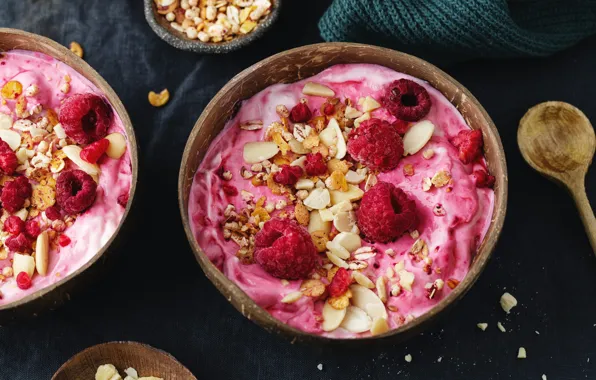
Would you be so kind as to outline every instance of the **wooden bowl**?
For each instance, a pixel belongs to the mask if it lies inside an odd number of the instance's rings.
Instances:
[[[505,217],[507,200],[507,171],[504,151],[497,129],[484,109],[468,90],[454,79],[436,67],[418,58],[392,50],[373,46],[350,43],[325,43],[301,47],[280,53],[257,63],[236,76],[221,89],[207,106],[193,128],[184,151],[179,177],[179,205],[186,233],[196,257],[207,276],[227,299],[246,317],[256,322],[269,331],[289,336],[293,340],[328,341],[368,341],[391,338],[404,338],[419,330],[466,293],[478,278],[485,266],[494,248],[501,231]],[[379,336],[356,339],[332,339],[310,334],[291,327],[274,318],[259,306],[210,262],[197,243],[190,228],[188,210],[189,193],[194,175],[213,138],[221,131],[227,120],[231,118],[238,101],[249,98],[272,84],[294,82],[316,74],[332,65],[341,63],[369,63],[382,65],[427,81],[446,96],[463,116],[470,127],[483,130],[485,145],[485,154],[490,172],[496,177],[494,210],[488,232],[480,247],[467,276],[451,293],[428,312],[411,322]]]
[[[238,36],[230,41],[217,43],[207,42],[203,42],[199,40],[190,40],[185,34],[171,28],[164,16],[157,13],[157,7],[154,0],[144,0],[144,7],[145,17],[151,28],[160,38],[169,44],[179,49],[199,53],[213,54],[226,53],[237,50],[249,44],[253,41],[261,37],[274,23],[277,19],[281,8],[281,0],[270,0],[272,5],[270,14],[261,19],[255,29],[245,35]]]
[[[135,342],[109,342],[90,347],[77,354],[70,359],[53,375],[52,380],[71,380],[94,379],[98,366],[112,363],[124,378],[124,370],[130,367],[136,369],[140,377],[154,376],[168,380],[196,380],[196,377],[170,354],[147,345]]]
[[[111,104],[122,121],[128,137],[132,168],[132,178],[129,201],[127,207],[118,227],[108,242],[84,265],[74,272],[53,284],[12,303],[0,306],[0,324],[4,324],[23,317],[34,315],[46,309],[54,309],[69,298],[72,291],[81,289],[95,277],[102,268],[103,258],[111,247],[115,245],[132,206],[138,177],[138,166],[137,145],[132,123],[122,103],[114,91],[100,75],[83,60],[61,45],[47,38],[34,34],[14,29],[0,28],[0,52],[19,49],[44,53],[70,66],[99,88]]]

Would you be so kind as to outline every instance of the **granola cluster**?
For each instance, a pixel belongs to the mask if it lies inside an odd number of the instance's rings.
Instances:
[[[216,43],[230,40],[249,33],[255,29],[258,25],[271,11],[272,3],[268,0],[154,0],[156,4],[158,13],[162,15],[169,22],[172,29],[185,34],[188,39]]]

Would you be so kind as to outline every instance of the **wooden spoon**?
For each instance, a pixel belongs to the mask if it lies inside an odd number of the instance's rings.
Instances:
[[[140,377],[154,376],[166,380],[197,380],[195,376],[172,356],[167,353],[144,344],[133,342],[111,342],[90,347],[77,354],[67,361],[53,376],[51,380],[70,380],[95,379],[95,374],[99,366],[105,364],[113,364],[123,377],[127,376],[123,371],[130,367],[136,369]]]
[[[566,187],[575,201],[593,249],[596,254],[596,220],[586,194],[584,181],[588,168],[592,161],[596,145],[595,132],[590,122],[582,111],[567,103],[554,101],[539,104],[529,109],[520,122],[518,133],[518,145],[523,156],[530,166],[548,178]]]

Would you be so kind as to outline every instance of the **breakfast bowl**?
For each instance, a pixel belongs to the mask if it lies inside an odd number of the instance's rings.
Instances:
[[[198,53],[213,54],[227,53],[241,48],[248,45],[268,31],[278,18],[281,7],[281,0],[215,0],[211,1],[175,0],[144,0],[145,12],[145,18],[154,32],[163,40],[176,48]]]
[[[112,251],[123,231],[135,194],[138,170],[137,146],[131,121],[121,101],[105,80],[84,61],[68,49],[47,38],[20,30],[0,28],[0,81],[2,101],[0,105],[1,144],[5,162],[1,166],[3,182],[2,199],[0,264],[2,272],[0,287],[0,322],[5,323],[28,316],[34,316],[46,309],[54,309],[70,298],[71,293],[82,288],[93,280],[103,268],[107,254]],[[16,168],[6,162],[15,162]]]
[[[478,279],[496,245],[505,218],[507,199],[507,173],[505,156],[498,132],[485,110],[463,86],[435,66],[413,56],[380,47],[349,43],[324,43],[296,48],[267,58],[238,74],[213,97],[194,126],[184,151],[179,177],[179,204],[186,234],[200,267],[219,290],[243,315],[273,333],[283,335],[294,341],[331,342],[365,342],[383,340],[401,340],[417,332],[462,297]],[[479,141],[470,157],[461,140],[472,136]],[[272,193],[286,195],[291,208]],[[307,226],[314,245],[304,235]],[[266,141],[253,142],[261,133]],[[366,144],[368,151],[357,150]],[[269,196],[277,200],[270,205]]]

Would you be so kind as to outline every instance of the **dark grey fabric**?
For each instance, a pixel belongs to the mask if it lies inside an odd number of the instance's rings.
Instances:
[[[564,191],[540,177],[523,162],[516,145],[516,125],[527,108],[540,101],[558,99],[571,102],[596,119],[596,73],[596,38],[588,39],[572,49],[545,60],[475,61],[446,68],[479,98],[500,129],[509,162],[511,190],[507,222],[498,248],[483,275],[470,293],[432,329],[406,343],[350,350],[290,344],[269,334],[237,313],[205,278],[194,259],[182,229],[177,204],[177,177],[181,153],[191,128],[210,98],[235,74],[262,58],[292,47],[319,41],[317,22],[330,1],[285,0],[281,18],[272,31],[249,48],[225,56],[204,56],[178,51],[157,38],[144,20],[141,0],[0,0],[0,26],[19,28],[42,34],[64,44],[77,40],[85,49],[85,59],[115,88],[131,115],[141,148],[141,177],[135,213],[138,220],[123,246],[113,257],[111,270],[104,278],[56,311],[0,329],[0,379],[16,380],[47,379],[72,355],[90,345],[113,340],[137,340],[173,353],[201,379],[448,379],[471,380],[498,379],[540,379],[543,372],[550,379],[595,379],[596,301],[596,262],[572,203]],[[157,110],[147,103],[147,92],[168,87],[173,97],[167,106]],[[507,317],[497,302],[505,288],[518,298],[520,305]],[[590,173],[587,185],[590,197],[596,197],[596,177]],[[527,360],[516,360],[518,346],[527,347]],[[489,322],[489,329],[483,333],[475,327],[477,322]],[[501,320],[509,332],[501,334],[495,326]],[[412,354],[413,363],[405,363],[403,355]]]

